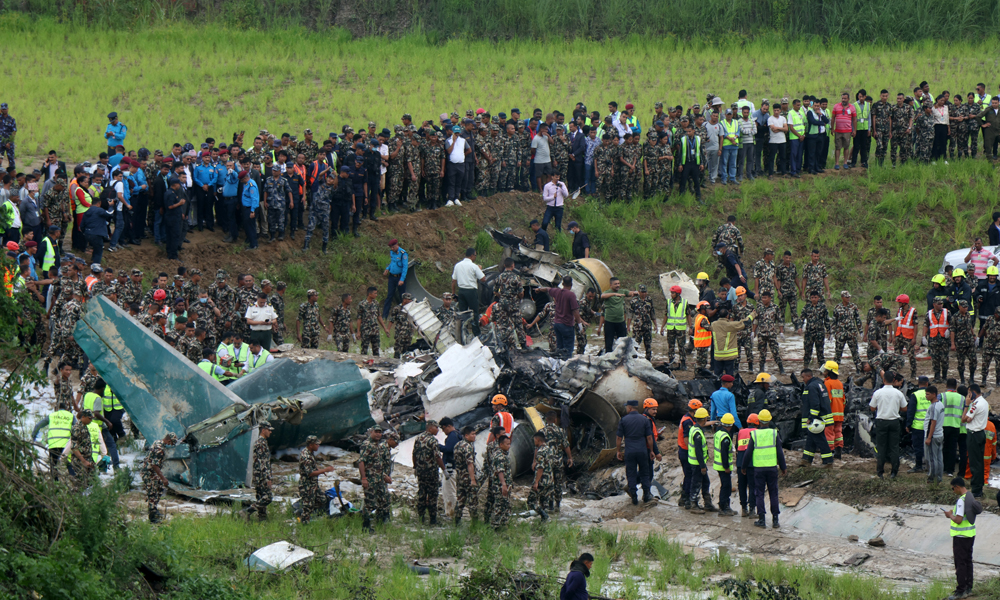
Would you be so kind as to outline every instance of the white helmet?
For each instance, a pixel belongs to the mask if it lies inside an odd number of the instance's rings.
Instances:
[[[809,432],[815,434],[819,434],[824,432],[826,427],[824,421],[818,418],[815,418],[809,423],[807,428]]]

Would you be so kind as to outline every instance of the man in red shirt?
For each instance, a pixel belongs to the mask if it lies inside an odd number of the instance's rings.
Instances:
[[[832,109],[835,143],[834,159],[835,163],[834,169],[838,171],[841,167],[839,162],[842,151],[845,168],[851,168],[846,164],[852,139],[855,135],[856,129],[856,108],[849,101],[849,94],[845,91],[841,96],[841,102]]]
[[[537,292],[549,294],[555,306],[555,313],[553,319],[553,325],[556,333],[557,347],[556,354],[561,358],[568,358],[572,356],[575,337],[575,328],[584,323],[580,316],[578,301],[575,294],[572,290],[573,279],[567,276],[562,279],[562,288],[537,288]]]

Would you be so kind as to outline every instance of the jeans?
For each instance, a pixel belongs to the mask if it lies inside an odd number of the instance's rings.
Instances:
[[[544,214],[541,227],[547,231],[547,227],[550,221],[554,219],[556,231],[562,231],[561,224],[564,211],[564,207],[560,206],[556,207],[547,205]]]
[[[613,348],[616,339],[628,336],[626,322],[610,322],[606,321],[604,325],[605,348],[605,352],[611,352]]]
[[[924,430],[911,429],[911,444],[914,454],[915,468],[919,469],[923,467],[924,451]]]
[[[117,470],[119,468],[120,460],[114,435],[108,429],[102,429],[102,437],[107,448],[108,456],[111,459],[113,468]]]
[[[786,170],[786,166],[784,162],[784,143],[768,143],[768,153],[765,162],[765,169],[769,177],[773,175],[776,167],[779,174],[785,174]]]
[[[719,170],[720,156],[718,152],[720,148],[717,147],[713,148],[705,148],[707,166],[706,164],[707,175],[708,179],[714,184],[718,176]]]
[[[803,143],[801,139],[790,140],[790,174],[795,175],[799,174],[802,157]]]
[[[624,453],[625,472],[627,482],[626,491],[629,496],[635,497],[637,493],[636,488],[637,483],[641,486],[644,494],[648,494],[650,490],[651,474],[649,470],[649,464],[648,451],[642,450],[640,451],[628,451]]]
[[[255,227],[255,219],[251,217],[251,212],[253,212],[249,206],[241,206],[241,212],[244,229],[246,234],[248,247],[253,249],[258,247],[257,233]],[[257,217],[255,213],[253,217]]]
[[[736,162],[737,169],[736,174],[737,181],[740,182],[746,178],[753,178],[756,174],[754,169],[755,143],[744,143],[738,150]]]
[[[890,463],[891,469],[891,474],[895,475],[899,469],[900,423],[898,419],[876,419],[875,423],[876,435],[877,465],[877,474],[880,475],[884,473],[884,466],[888,459]]]
[[[115,215],[115,228],[111,238],[110,245],[111,248],[117,248],[120,239],[124,231],[124,219],[122,210],[116,210]]]
[[[943,437],[932,437],[930,444],[925,447],[925,454],[927,458],[927,464],[928,480],[933,479],[937,480],[943,478],[943,456],[942,452],[943,444]]]
[[[387,296],[383,305],[383,319],[386,319],[394,301],[397,289],[400,295],[406,292],[405,279],[402,283],[399,276],[391,273],[388,275],[387,288]]]
[[[104,240],[103,236],[97,235],[87,235],[86,237],[88,245],[94,250],[91,258],[91,264],[100,264],[103,256],[103,246]]]
[[[557,348],[559,356],[567,358],[571,357],[573,353],[575,337],[575,329],[571,326],[558,323],[552,323],[555,329]]]
[[[153,228],[154,240],[155,244],[160,244],[164,242],[163,221],[163,216],[157,208],[154,212]]]
[[[719,171],[722,183],[733,182],[735,183],[737,174],[737,158],[739,149],[736,145],[731,146],[726,146],[722,148],[721,164]]]
[[[984,472],[985,467],[984,462],[986,434],[984,430],[977,432],[968,432],[967,436],[968,460],[969,469],[971,473],[971,482],[969,482],[969,487],[974,496],[983,496]],[[960,475],[964,475],[963,471]]]
[[[594,166],[592,163],[585,165],[585,192],[592,195],[596,193],[596,176],[594,170]]]

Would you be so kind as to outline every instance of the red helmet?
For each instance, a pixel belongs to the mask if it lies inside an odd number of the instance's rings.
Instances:
[[[166,291],[161,289],[160,290],[156,290],[153,295],[153,299],[158,302],[166,299]]]
[[[908,295],[906,294],[901,294],[896,297],[896,302],[901,303],[909,303],[910,300]]]
[[[679,285],[675,285],[670,288],[670,292],[675,293],[682,293],[682,289]]]
[[[747,418],[748,425],[749,424],[754,424],[759,425],[759,419],[757,414],[755,413],[751,413]]]

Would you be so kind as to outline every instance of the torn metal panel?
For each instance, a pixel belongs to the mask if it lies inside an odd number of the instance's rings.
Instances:
[[[313,552],[285,541],[279,541],[264,547],[256,551],[243,562],[250,570],[271,572],[287,570],[293,566],[309,561],[315,556]]]
[[[418,276],[419,268],[422,264],[420,261],[411,261],[409,265],[406,283],[406,290],[413,298],[414,302],[419,302],[426,301],[432,309],[440,308],[443,303],[441,299],[430,294],[421,283]]]
[[[694,307],[700,299],[700,292],[692,279],[683,271],[677,270],[659,274],[659,282],[664,298],[668,300],[671,298],[670,293],[670,288],[674,285],[680,286],[682,290],[681,297],[683,300],[687,301],[688,305]]]
[[[428,299],[418,302],[411,302],[402,308],[411,318],[417,331],[434,352],[444,352],[451,347],[459,343],[456,338],[457,328],[446,329],[434,313]]]
[[[168,484],[168,489],[175,494],[205,503],[216,501],[231,503],[232,502],[242,502],[247,504],[255,501],[255,491],[244,488],[239,488],[215,490],[202,490],[170,481]]]
[[[621,418],[616,408],[599,394],[589,390],[584,390],[569,404],[572,410],[589,418],[599,426],[603,432],[607,447],[611,447],[616,437],[619,422]]]
[[[445,417],[454,417],[474,409],[493,389],[500,372],[490,349],[482,344],[478,339],[474,339],[471,343],[465,346],[454,345],[437,358],[437,365],[441,371],[427,386],[422,399],[427,420],[438,420]]]

